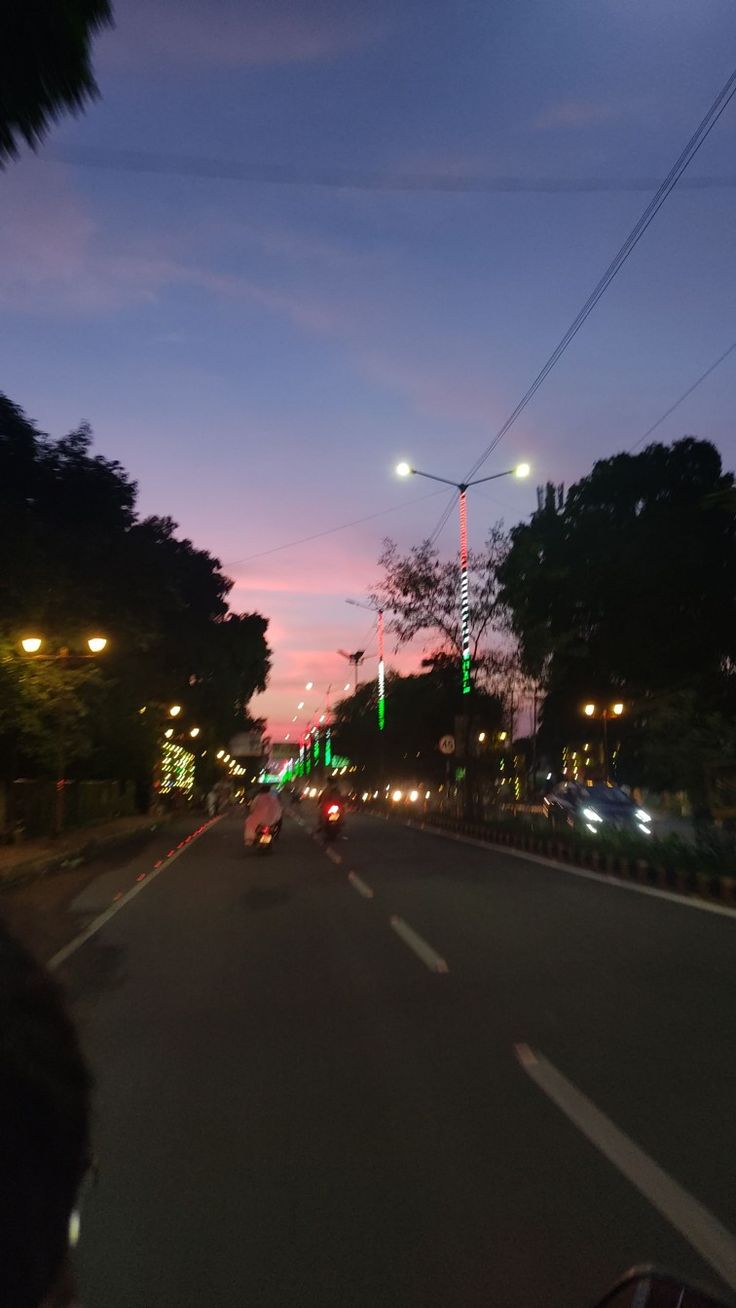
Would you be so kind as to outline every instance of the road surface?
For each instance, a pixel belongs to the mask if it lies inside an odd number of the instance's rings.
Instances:
[[[313,812],[301,806],[271,857],[243,853],[238,815],[217,821],[150,876],[136,864],[132,899],[120,870],[86,890],[85,911],[115,910],[97,932],[54,965],[70,994],[97,1080],[95,1138],[101,1173],[83,1211],[80,1268],[85,1308],[238,1308],[242,1305],[503,1305],[507,1308],[583,1308],[631,1263],[653,1260],[728,1292],[736,1282],[735,1114],[736,914],[710,912],[370,816],[351,816],[345,839],[327,850],[312,836]]]

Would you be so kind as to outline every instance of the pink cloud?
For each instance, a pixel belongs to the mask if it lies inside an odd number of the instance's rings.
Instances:
[[[502,412],[506,402],[503,395],[477,377],[462,374],[440,364],[430,367],[409,361],[396,355],[389,356],[371,349],[358,352],[358,365],[367,376],[380,384],[406,396],[420,414],[435,418],[439,417],[454,421],[458,420],[486,425]]]
[[[579,129],[610,121],[621,117],[624,112],[623,106],[582,101],[568,100],[549,105],[535,117],[532,125],[537,130],[544,131],[565,128]]]
[[[238,299],[255,304],[310,334],[336,333],[342,323],[337,307],[318,295],[285,291],[242,277],[219,273],[199,265],[190,250],[197,233],[178,234],[173,230],[157,237],[137,236],[111,242],[104,237],[92,215],[73,188],[68,168],[28,158],[15,166],[3,178],[3,203],[0,209],[0,304],[6,309],[57,315],[71,313],[84,315],[121,310],[132,305],[153,302],[173,286],[190,286],[221,298]]]
[[[299,0],[209,0],[206,6],[198,0],[120,0],[116,7],[116,29],[99,38],[97,60],[100,70],[145,63],[160,65],[190,65],[225,68],[302,63],[334,58],[372,44],[383,35],[387,23],[370,4],[349,7],[341,0],[312,0],[308,5]]]

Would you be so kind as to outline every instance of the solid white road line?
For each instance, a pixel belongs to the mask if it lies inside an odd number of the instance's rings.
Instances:
[[[97,917],[80,933],[51,958],[46,965],[49,970],[56,970],[88,940],[93,936],[126,905],[151,883],[197,839],[225,816],[221,814],[209,821],[183,841],[148,873],[138,879],[137,883],[127,892],[116,899],[110,907]]]
[[[338,865],[342,863],[342,856],[330,847],[326,847],[325,852],[327,856],[334,864]]]
[[[353,871],[348,873],[348,879],[351,883],[356,891],[363,897],[367,899],[372,899],[374,895],[373,889]]]
[[[447,963],[439,954],[400,917],[393,915],[390,919],[391,928],[425,964],[431,971],[441,974],[447,974],[449,970]]]
[[[407,822],[408,827],[421,830],[425,833],[535,863],[610,887],[666,900],[685,908],[694,909],[730,918],[736,920],[736,908],[711,903],[674,892],[626,881],[616,876],[580,868],[537,854],[435,828],[430,825]]]
[[[591,1143],[614,1165],[649,1202],[701,1255],[732,1289],[736,1288],[736,1240],[711,1213],[667,1174],[543,1056],[521,1043],[515,1047],[517,1057],[524,1070]]]

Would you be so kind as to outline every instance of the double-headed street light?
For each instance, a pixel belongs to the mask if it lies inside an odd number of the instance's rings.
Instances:
[[[531,470],[529,464],[524,462],[511,469],[467,482],[458,482],[416,469],[403,460],[396,466],[396,471],[399,476],[419,475],[454,487],[459,493],[460,563],[460,604],[461,636],[461,671],[463,696],[471,692],[471,663],[470,638],[468,560],[467,527],[467,509],[466,496],[469,489],[474,486],[510,475],[523,479],[529,476]]]
[[[609,756],[608,733],[608,721],[612,718],[619,718],[623,715],[625,707],[623,702],[617,701],[610,705],[599,707],[595,702],[589,702],[584,705],[583,712],[589,718],[600,716],[602,724],[604,755],[604,782],[609,783]]]
[[[24,653],[35,656],[40,659],[51,660],[72,658],[90,658],[104,651],[108,643],[107,638],[100,636],[89,637],[86,642],[88,653],[77,653],[71,654],[69,648],[61,648],[58,652],[50,654],[40,654],[45,639],[37,635],[23,637],[20,643]]]

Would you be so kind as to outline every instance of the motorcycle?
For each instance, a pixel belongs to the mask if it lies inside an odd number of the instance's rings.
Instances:
[[[320,813],[320,829],[326,841],[335,840],[341,832],[344,820],[344,808],[342,804],[333,801],[326,805]]]
[[[679,1278],[655,1268],[641,1267],[629,1271],[596,1306],[596,1308],[726,1308],[723,1304],[701,1289],[684,1282]]]
[[[280,833],[280,823],[276,823],[271,825],[257,825],[253,843],[256,850],[262,854],[270,852]]]

